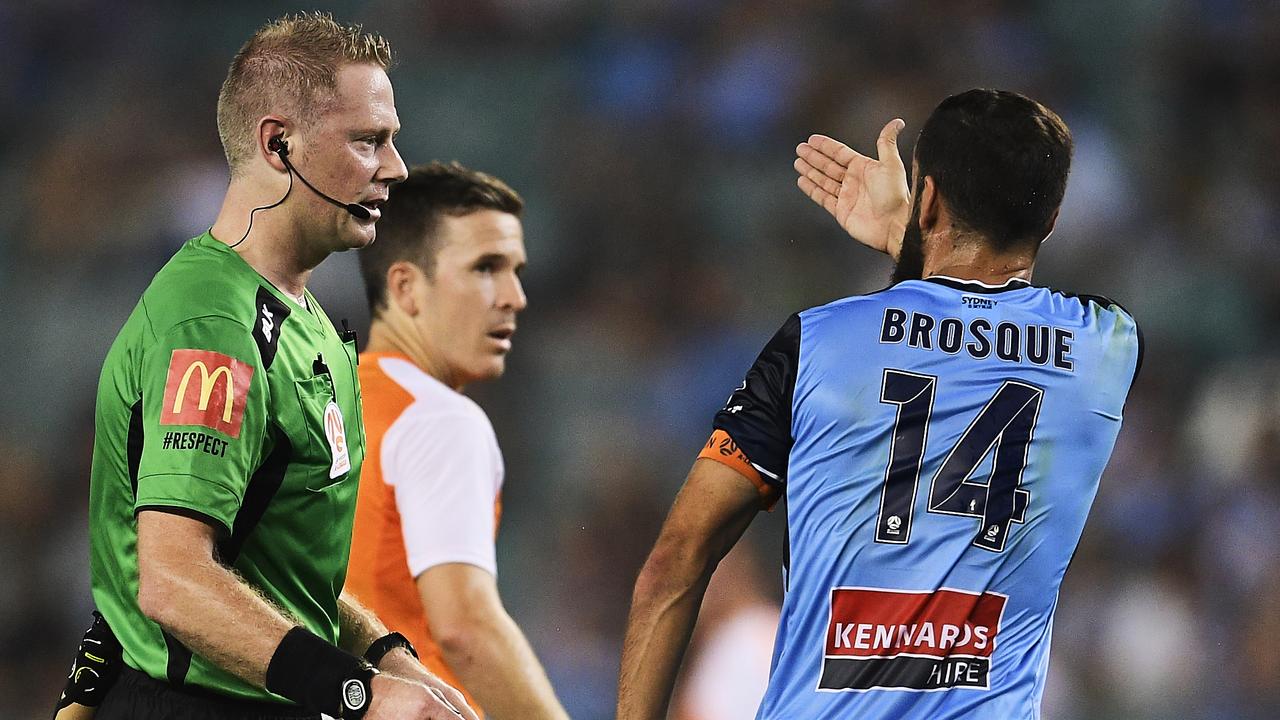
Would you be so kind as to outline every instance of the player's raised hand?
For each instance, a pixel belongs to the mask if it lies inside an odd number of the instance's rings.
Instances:
[[[877,141],[878,160],[865,156],[833,138],[815,134],[797,147],[794,167],[799,174],[797,184],[813,201],[827,210],[852,237],[863,244],[897,258],[910,214],[911,202],[906,170],[898,151],[897,138],[906,123],[900,119],[894,119],[883,128]]]

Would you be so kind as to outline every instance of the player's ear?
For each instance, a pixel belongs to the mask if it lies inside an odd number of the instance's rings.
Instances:
[[[1040,243],[1042,243],[1049,238],[1052,234],[1056,227],[1056,223],[1059,217],[1060,211],[1060,205],[1054,212],[1047,225],[1045,233]]]
[[[386,280],[386,289],[388,305],[396,307],[410,317],[415,317],[421,310],[418,300],[416,291],[418,283],[422,281],[423,277],[421,270],[411,262],[401,260],[391,264],[387,271]]]
[[[920,201],[919,226],[922,234],[927,234],[937,224],[941,210],[941,199],[937,191],[936,184],[931,176],[924,176],[921,191]]]

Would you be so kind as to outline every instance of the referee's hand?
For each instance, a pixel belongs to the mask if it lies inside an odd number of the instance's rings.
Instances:
[[[368,711],[364,716],[365,720],[460,720],[475,720],[476,716],[464,704],[462,708],[457,708],[438,691],[418,682],[386,674],[378,674],[371,681],[372,701]]]

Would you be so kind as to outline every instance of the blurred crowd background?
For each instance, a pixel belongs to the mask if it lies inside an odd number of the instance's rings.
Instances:
[[[336,0],[321,7],[390,37],[399,63],[393,74],[406,160],[454,159],[505,178],[527,198],[528,297],[506,378],[470,393],[491,415],[507,459],[506,514],[499,545],[500,587],[575,719],[610,717],[619,651],[633,579],[717,409],[773,331],[793,311],[885,285],[889,261],[857,247],[793,186],[793,148],[811,132],[829,133],[867,151],[888,118],[905,118],[904,154],[932,107],[946,95],[979,85],[1021,90],[1060,112],[1075,132],[1075,165],[1058,229],[1041,253],[1036,282],[1119,299],[1142,323],[1147,342],[1145,366],[1127,405],[1125,424],[1059,604],[1044,717],[1050,720],[1258,720],[1280,718],[1280,122],[1280,3],[1244,0],[630,0],[613,4],[591,0]],[[210,226],[228,178],[214,125],[216,93],[235,49],[265,20],[310,6],[259,0],[190,3],[72,0],[0,1],[0,425],[0,718],[46,718],[89,613],[86,510],[94,389],[105,350],[153,273],[180,244]],[[685,720],[751,717],[751,683],[763,680],[778,598],[783,511],[761,516],[711,592],[675,713]],[[311,287],[333,317],[368,327],[354,255],[333,256],[316,273]]]

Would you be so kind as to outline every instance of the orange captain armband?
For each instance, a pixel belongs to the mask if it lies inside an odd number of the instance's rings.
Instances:
[[[751,481],[756,487],[760,495],[762,503],[767,510],[772,511],[781,496],[779,488],[765,481],[758,470],[752,465],[749,459],[729,434],[721,429],[716,429],[706,443],[697,457],[716,461],[733,469]]]

